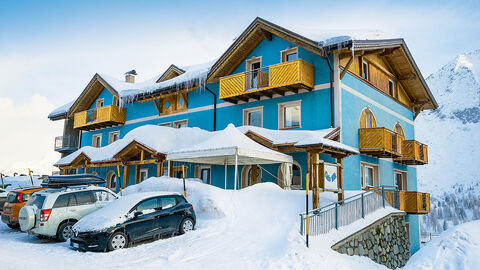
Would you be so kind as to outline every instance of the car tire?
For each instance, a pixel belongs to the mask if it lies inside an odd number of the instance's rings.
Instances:
[[[192,218],[185,218],[181,223],[180,225],[179,232],[180,235],[185,233],[194,229],[195,224]]]
[[[20,227],[20,225],[18,224],[7,224],[8,227],[12,229],[19,229]]]
[[[72,226],[76,223],[72,221],[65,221],[67,222],[63,222],[59,227],[57,231],[57,240],[61,242],[64,242],[68,240],[72,235]]]
[[[109,251],[111,251],[124,248],[127,247],[128,243],[128,239],[125,233],[121,232],[122,231],[118,231],[114,233],[113,233],[109,239],[108,240],[107,246]]]

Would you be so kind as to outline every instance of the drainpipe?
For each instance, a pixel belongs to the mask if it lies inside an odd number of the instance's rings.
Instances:
[[[330,52],[325,48],[324,51],[325,57],[327,61],[329,67],[330,73],[330,93],[331,111],[331,125],[332,129],[335,125],[334,124],[334,98],[333,81],[334,73],[333,68],[329,59]]]
[[[214,99],[214,109],[213,126],[213,131],[216,131],[216,118],[217,102],[217,95],[206,86],[205,85],[205,89],[213,95]]]

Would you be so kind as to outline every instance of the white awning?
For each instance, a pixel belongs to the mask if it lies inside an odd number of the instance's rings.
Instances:
[[[195,163],[223,165],[235,165],[235,160],[237,157],[237,165],[267,164],[284,163],[292,163],[293,160],[291,156],[275,151],[261,145],[249,138],[237,129],[234,125],[230,124],[224,130],[213,132],[210,138],[195,145],[167,153],[167,160]]]

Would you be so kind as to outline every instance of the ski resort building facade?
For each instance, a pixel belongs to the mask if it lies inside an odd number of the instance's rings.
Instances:
[[[241,188],[261,182],[274,182],[285,188],[306,189],[306,173],[310,175],[315,200],[319,193],[328,189],[322,179],[327,165],[337,167],[340,199],[344,190],[358,190],[378,186],[396,187],[399,200],[399,208],[407,213],[412,253],[419,249],[419,215],[429,212],[429,194],[418,192],[416,166],[428,163],[428,147],[415,139],[415,119],[421,111],[437,108],[437,104],[403,40],[377,32],[324,36],[294,32],[257,17],[217,60],[201,65],[183,67],[173,64],[165,71],[149,81],[135,82],[135,70],[125,73],[125,81],[96,73],[78,98],[49,114],[50,120],[64,120],[64,135],[55,139],[55,150],[62,153],[62,159],[55,164],[63,174],[80,173],[94,173],[106,178],[108,187],[115,190],[140,182],[149,177],[165,175],[182,176],[181,165],[186,165],[187,178],[196,178],[221,188]],[[170,147],[175,144],[175,138],[162,138],[161,132],[156,136],[157,142],[149,145],[138,136],[138,128],[151,125],[175,128],[194,127],[211,132],[225,129],[230,124],[235,125],[238,130],[257,143],[272,150],[291,156],[293,163],[287,170],[280,163],[239,165],[237,173],[231,160],[225,160],[225,166],[217,162],[190,162],[186,159],[169,160],[167,151],[162,151],[162,140]],[[290,182],[283,181],[283,174],[290,172]],[[128,136],[129,142],[115,144]],[[175,148],[184,148],[185,144],[178,144]]]

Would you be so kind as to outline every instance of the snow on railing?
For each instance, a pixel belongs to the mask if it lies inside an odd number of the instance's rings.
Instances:
[[[320,208],[311,210],[308,213],[309,225],[309,235],[314,236],[327,233],[333,229],[348,225],[356,221],[377,210],[386,206],[385,193],[385,187],[383,186],[356,195],[345,199],[341,201],[330,204]],[[301,235],[305,235],[306,229],[306,213],[300,213],[300,231]]]

